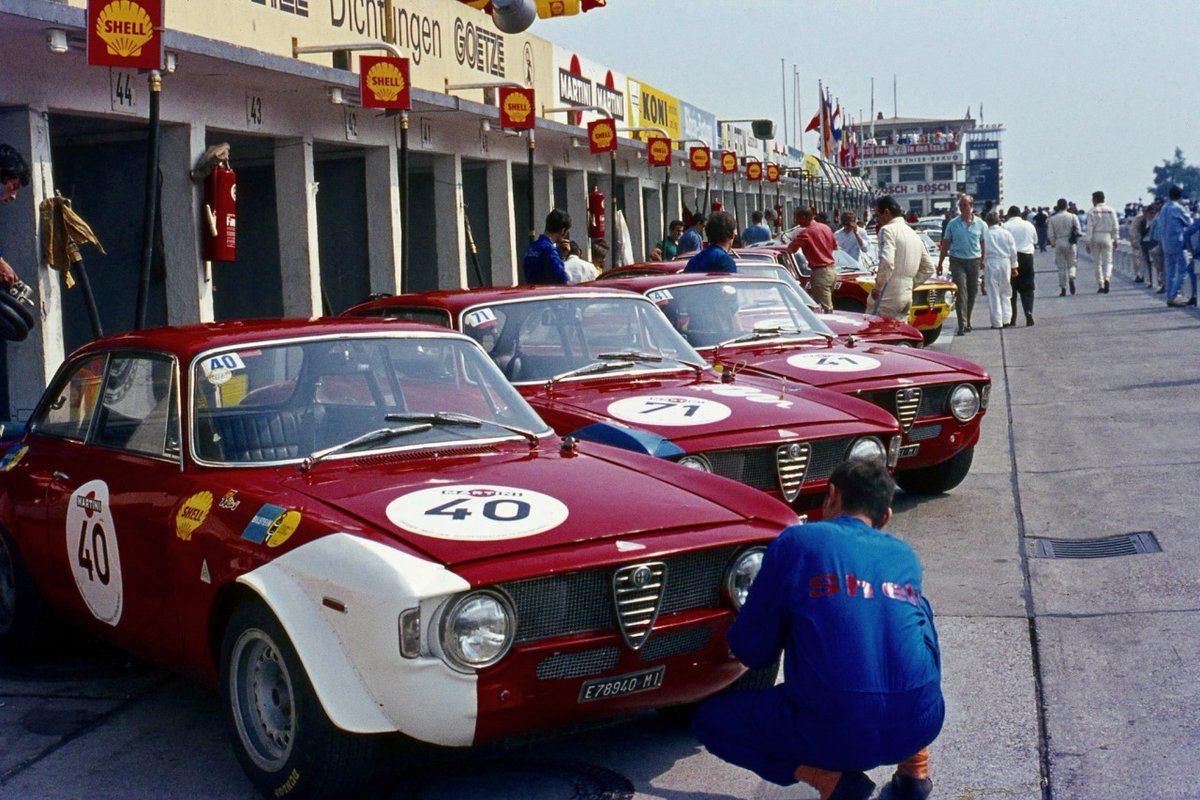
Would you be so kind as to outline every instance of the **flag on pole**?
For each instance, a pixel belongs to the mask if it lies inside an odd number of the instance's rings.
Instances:
[[[806,133],[819,129],[821,125],[821,112],[818,110],[808,124],[804,131]]]
[[[832,134],[835,141],[841,143],[843,136],[842,123],[840,117],[840,100],[835,104],[831,119],[832,123]]]
[[[831,105],[828,90],[823,92],[821,101],[822,115],[822,138],[821,151],[824,158],[830,159],[832,151]]]

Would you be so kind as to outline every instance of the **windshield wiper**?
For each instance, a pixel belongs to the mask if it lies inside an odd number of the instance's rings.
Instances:
[[[434,413],[390,413],[385,415],[385,420],[389,421],[421,423],[431,426],[445,426],[450,425],[477,428],[485,424],[495,426],[516,434],[525,439],[533,450],[538,445],[538,437],[532,431],[492,420],[487,420],[475,416],[457,412],[436,412]]]
[[[715,350],[719,351],[722,347],[766,338],[782,336],[796,336],[808,334],[824,337],[828,339],[833,337],[828,334],[808,328],[802,329],[794,327],[775,326],[759,327],[749,332],[729,340],[723,341],[716,346]]]
[[[381,428],[362,434],[347,441],[312,453],[300,463],[300,472],[307,472],[317,463],[331,455],[359,446],[385,441],[412,433],[422,432],[431,429],[432,424],[426,422],[401,427]]]

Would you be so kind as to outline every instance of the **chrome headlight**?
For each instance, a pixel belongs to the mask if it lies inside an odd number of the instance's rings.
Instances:
[[[765,549],[764,547],[754,547],[741,553],[730,566],[725,576],[725,590],[728,598],[735,610],[740,610],[744,604],[752,585],[760,570]]]
[[[955,290],[949,289],[945,291],[944,300],[945,304],[952,307],[955,303]]]
[[[485,590],[467,593],[454,600],[441,619],[441,644],[448,663],[456,669],[471,670],[490,666],[504,657],[513,643],[516,629],[515,613],[508,598],[497,591]]]
[[[710,463],[705,456],[698,454],[693,454],[682,457],[677,463],[688,468],[710,473],[713,471]]]
[[[967,422],[977,414],[980,408],[980,400],[979,393],[973,385],[964,383],[956,386],[951,393],[949,403],[951,413],[959,422]]]
[[[875,437],[861,437],[852,444],[847,457],[849,459],[875,459],[886,462],[886,449],[880,440]]]

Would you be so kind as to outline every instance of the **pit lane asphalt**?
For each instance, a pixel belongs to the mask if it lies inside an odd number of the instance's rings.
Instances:
[[[947,721],[930,759],[936,798],[1081,798],[1200,798],[1200,582],[1196,569],[1200,427],[1194,410],[1200,379],[1200,316],[1195,309],[1167,309],[1161,299],[1124,276],[1115,277],[1110,295],[1096,294],[1090,261],[1080,258],[1077,296],[1059,299],[1052,253],[1037,255],[1037,326],[990,330],[983,296],[974,312],[975,332],[955,338],[953,315],[935,349],[977,360],[992,374],[994,391],[972,471],[962,485],[947,495],[918,499],[898,494],[891,531],[912,543],[924,561],[926,593],[934,604],[943,652]],[[212,692],[99,645],[81,644],[51,661],[33,665],[0,664],[0,798],[255,798],[232,755]],[[682,727],[649,714],[528,742],[453,754],[407,779],[388,779],[375,793],[380,798],[527,798],[531,800],[626,797],[699,800],[815,798],[807,786],[775,787],[706,754]],[[1144,530],[1155,532],[1164,553],[1085,560],[1031,559],[1037,537],[1084,539]],[[891,768],[871,774],[883,786]]]

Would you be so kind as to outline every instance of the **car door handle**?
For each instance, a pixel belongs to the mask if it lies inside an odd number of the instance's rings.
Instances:
[[[59,470],[54,472],[52,476],[56,482],[65,482],[69,481],[69,475],[64,472]]]

